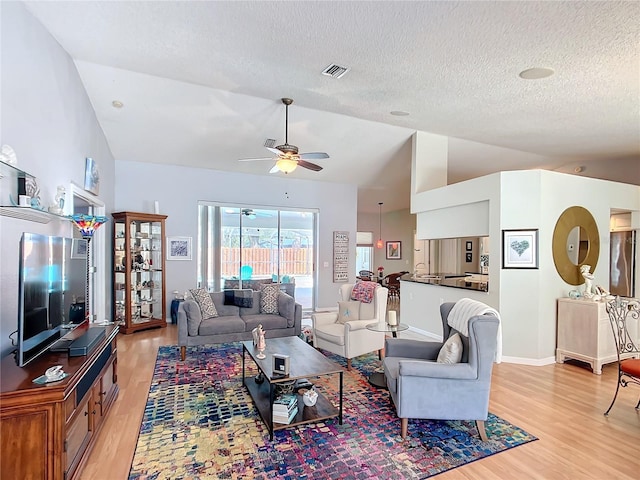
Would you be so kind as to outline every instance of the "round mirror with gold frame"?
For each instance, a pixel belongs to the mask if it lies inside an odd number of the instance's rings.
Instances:
[[[566,209],[560,216],[554,229],[552,245],[554,262],[557,271],[564,281],[572,285],[579,285],[585,282],[580,272],[580,267],[585,264],[591,266],[590,272],[594,272],[599,256],[600,242],[598,229],[595,220],[589,211],[579,206],[573,206]]]

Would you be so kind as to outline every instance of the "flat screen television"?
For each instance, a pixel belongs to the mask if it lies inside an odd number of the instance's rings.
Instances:
[[[71,330],[84,321],[84,298],[86,290],[87,265],[86,240],[29,233],[23,233],[20,245],[19,296],[18,319],[18,346],[16,360],[19,366],[25,365],[47,350]]]

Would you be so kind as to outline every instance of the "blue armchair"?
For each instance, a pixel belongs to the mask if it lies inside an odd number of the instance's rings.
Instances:
[[[401,437],[406,438],[409,418],[449,420],[475,420],[480,437],[483,441],[487,441],[484,423],[488,416],[488,409],[492,369],[496,350],[499,319],[492,315],[478,315],[470,318],[468,325],[468,337],[461,335],[463,351],[460,363],[438,363],[436,359],[444,342],[423,341],[388,337],[386,341],[386,356],[383,362],[388,389],[401,421]],[[448,325],[447,318],[455,303],[444,303],[439,307],[443,325],[443,339],[447,339],[457,332]]]

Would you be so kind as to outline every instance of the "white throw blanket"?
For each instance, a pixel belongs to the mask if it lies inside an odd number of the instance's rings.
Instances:
[[[497,317],[499,321],[497,335],[497,343],[495,361],[497,363],[501,363],[502,349],[502,344],[501,321],[499,312],[493,308],[481,302],[467,298],[462,298],[455,303],[450,312],[447,318],[448,325],[468,337],[468,322],[471,317],[487,314]]]

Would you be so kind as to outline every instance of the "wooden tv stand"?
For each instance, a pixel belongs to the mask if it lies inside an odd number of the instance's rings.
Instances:
[[[20,479],[54,479],[69,480],[77,477],[97,437],[106,415],[118,394],[116,336],[119,328],[113,324],[105,327],[105,336],[86,356],[70,357],[65,353],[45,353],[23,368],[17,366],[13,355],[3,358],[0,365],[0,429],[2,436],[0,455],[2,462],[2,477]],[[35,384],[31,381],[43,374],[45,370],[54,365],[62,365],[64,371],[70,375],[59,382],[42,385]],[[88,327],[82,325],[69,335],[79,337]]]

